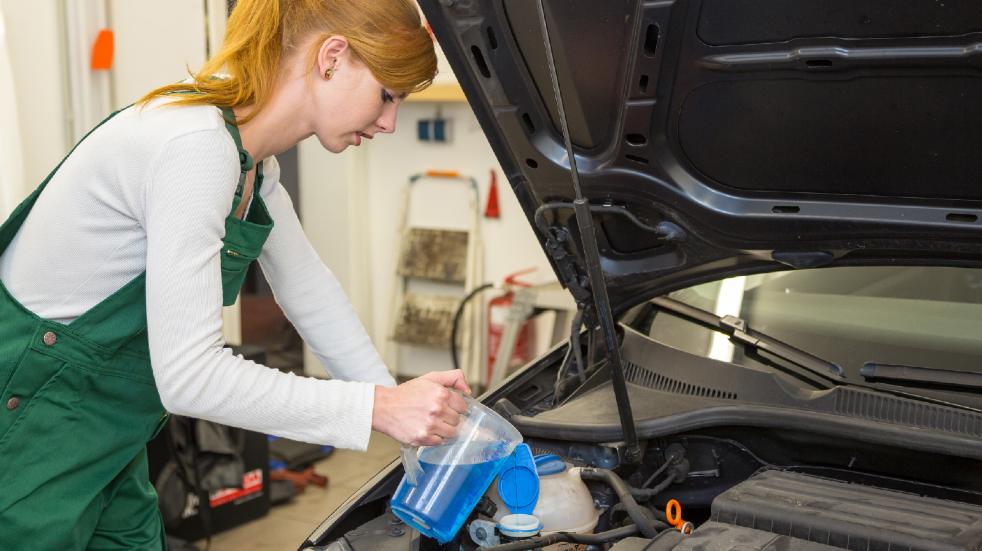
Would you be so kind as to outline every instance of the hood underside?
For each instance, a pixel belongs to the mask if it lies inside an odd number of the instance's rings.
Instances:
[[[612,306],[617,310],[672,289],[728,275],[792,268],[866,264],[982,265],[982,9],[972,0],[811,0],[803,3],[780,0],[542,0],[582,192],[591,204]],[[537,0],[419,0],[510,183],[562,281],[572,288],[582,285],[586,273],[571,203],[575,196]]]

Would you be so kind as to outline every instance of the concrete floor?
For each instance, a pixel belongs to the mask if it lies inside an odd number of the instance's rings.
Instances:
[[[347,450],[336,450],[325,460],[317,463],[317,473],[328,476],[329,482],[326,488],[309,487],[289,503],[273,507],[267,516],[237,528],[214,535],[210,551],[250,551],[295,550],[306,537],[328,516],[368,480],[400,455],[397,441],[379,433],[373,433],[368,451],[364,453]],[[198,542],[199,549],[204,549],[204,542]]]

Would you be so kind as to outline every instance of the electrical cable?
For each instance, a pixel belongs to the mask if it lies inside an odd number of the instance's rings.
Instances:
[[[582,363],[582,352],[579,338],[580,334],[580,326],[582,325],[583,309],[578,309],[572,320],[569,341],[566,353],[559,367],[554,385],[554,395],[559,395],[559,387],[568,369],[571,355],[575,355],[578,373],[581,384],[585,383],[586,379],[585,372],[585,367]]]
[[[450,349],[453,368],[456,370],[460,369],[457,348],[457,344],[459,328],[459,323],[467,303],[481,292],[490,288],[494,287],[493,283],[485,283],[469,292],[464,298],[458,306],[453,319],[450,341]]]
[[[641,488],[646,488],[661,474],[672,464],[671,460],[666,459],[666,461],[642,484]]]
[[[674,478],[679,472],[681,465],[684,461],[685,451],[681,445],[673,444],[667,447],[665,454],[665,460],[663,464],[655,470],[641,486],[641,488],[646,488],[661,474],[670,467],[675,466],[680,466],[671,473],[669,478]],[[682,470],[687,473],[688,469],[687,464]]]
[[[584,315],[584,311],[581,307],[577,312],[572,322],[572,328],[570,337],[575,357],[579,379],[581,384],[586,383],[586,367],[583,361],[582,349],[580,341],[580,329]]]
[[[648,499],[657,495],[663,491],[675,481],[675,477],[674,473],[670,473],[667,477],[654,487],[650,489],[644,488],[629,488],[633,496],[640,499]]]
[[[564,373],[567,369],[567,365],[571,358],[573,350],[572,344],[568,343],[567,349],[558,369],[554,385],[554,395],[558,396],[559,392],[559,387],[563,377]]]

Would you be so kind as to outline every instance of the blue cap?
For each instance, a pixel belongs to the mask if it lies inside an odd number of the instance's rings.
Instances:
[[[538,501],[539,493],[539,480],[535,463],[530,449],[526,443],[518,445],[510,456],[506,458],[498,480],[498,489],[500,497],[511,512],[515,514],[532,514]]]
[[[552,454],[543,454],[535,456],[534,461],[537,471],[540,476],[546,476],[560,473],[565,471],[568,466],[558,455]]]

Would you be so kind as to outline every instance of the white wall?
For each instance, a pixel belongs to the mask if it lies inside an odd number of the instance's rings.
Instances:
[[[23,159],[21,143],[21,134],[18,117],[15,91],[6,34],[2,5],[0,5],[0,121],[4,121],[0,126],[0,219],[5,219],[22,199],[26,187],[23,175]]]
[[[110,18],[116,42],[113,82],[113,94],[116,108],[130,104],[154,88],[188,78],[188,69],[196,71],[205,63],[207,43],[203,0],[168,0],[165,4],[155,0],[115,0],[110,3]]]
[[[7,38],[16,96],[24,165],[23,170],[24,178],[22,195],[26,195],[37,186],[64,155],[70,145],[66,130],[65,88],[61,20],[58,0],[0,0],[6,22]]]

